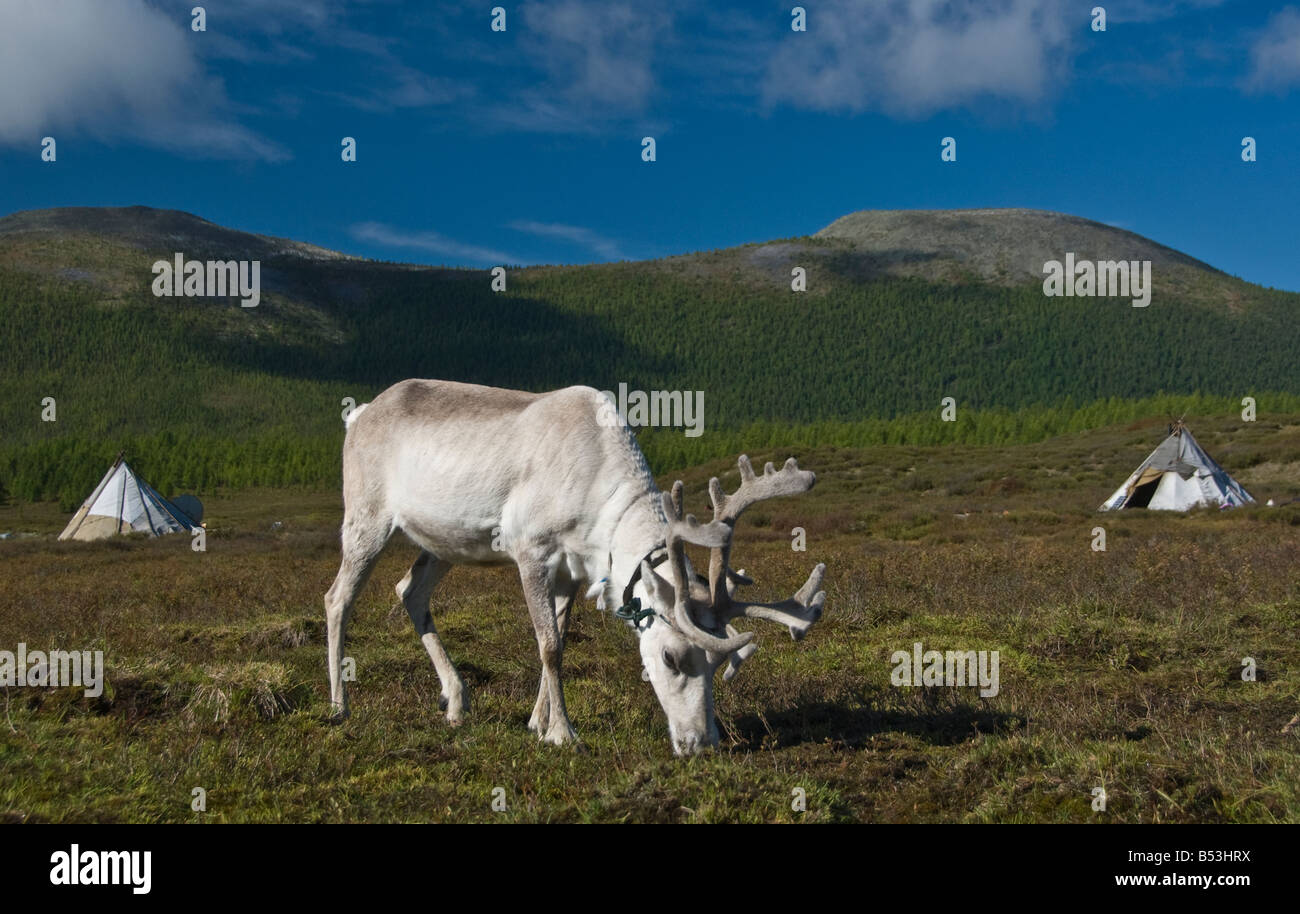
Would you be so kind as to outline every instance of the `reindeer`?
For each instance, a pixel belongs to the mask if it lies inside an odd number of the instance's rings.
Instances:
[[[563,744],[578,739],[566,713],[561,676],[563,646],[574,601],[586,583],[599,608],[611,607],[637,631],[644,672],[666,713],[674,751],[681,756],[718,744],[711,683],[725,660],[727,681],[756,649],[752,632],[739,633],[730,623],[741,617],[779,622],[798,641],[823,614],[822,563],[792,598],[770,605],[736,600],[736,587],[753,581],[728,566],[735,523],[745,508],[760,500],[805,492],[816,482],[814,473],[800,470],[792,457],[778,473],[770,462],[758,477],[746,457],[740,457],[741,488],[727,496],[716,477],[709,484],[714,519],[704,524],[683,513],[681,481],[668,493],[660,493],[631,431],[617,416],[609,399],[590,387],[575,387],[539,394],[438,380],[406,380],[349,413],[343,452],[343,511],[341,567],[325,598],[332,711],[338,719],[348,716],[347,694],[340,675],[346,627],[354,601],[393,531],[400,529],[422,550],[396,589],[442,683],[440,704],[451,726],[461,723],[469,708],[465,687],[435,630],[430,610],[431,591],[453,565],[516,564],[541,657],[542,679],[528,726],[546,743]],[[708,579],[695,573],[684,549],[687,543],[711,549]]]

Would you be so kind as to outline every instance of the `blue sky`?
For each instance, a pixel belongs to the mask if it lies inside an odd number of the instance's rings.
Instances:
[[[1300,6],[1257,2],[1062,2],[1058,0],[806,0],[807,32],[791,31],[791,2],[554,2],[446,4],[379,0],[226,0],[206,3],[207,31],[190,29],[192,0],[3,0],[0,4],[0,212],[61,205],[145,205],[186,210],[222,224],[389,260],[469,265],[638,259],[810,233],[854,209],[1023,206],[1064,211],[1134,230],[1257,283],[1300,291]],[[939,161],[943,136],[957,138],[957,163]],[[1259,161],[1241,162],[1242,137],[1256,137]],[[356,137],[358,162],[340,161],[343,136]],[[57,139],[57,162],[39,160],[44,136]],[[643,136],[656,137],[657,162],[641,161]],[[508,30],[492,32],[490,10],[501,3]],[[1108,30],[1093,32],[1091,9],[1105,6]]]

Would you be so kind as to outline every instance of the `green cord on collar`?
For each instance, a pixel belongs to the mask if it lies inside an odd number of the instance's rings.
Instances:
[[[614,611],[614,615],[620,619],[633,622],[637,626],[643,620],[648,618],[652,619],[658,613],[652,608],[642,608],[640,599],[635,597],[631,601]]]
[[[650,618],[653,625],[653,617],[659,614],[652,608],[643,608],[640,599],[632,596],[635,585],[642,575],[642,565],[648,562],[652,568],[666,561],[669,555],[665,553],[656,558],[650,558],[655,552],[666,547],[666,542],[660,542],[651,548],[637,565],[624,590],[623,597],[624,602],[622,606],[614,611],[614,615],[620,619],[633,622],[638,628],[641,621]]]

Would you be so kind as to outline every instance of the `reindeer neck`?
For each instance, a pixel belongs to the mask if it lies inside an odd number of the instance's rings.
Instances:
[[[668,524],[660,503],[661,494],[656,490],[649,490],[631,503],[616,526],[611,542],[611,565],[609,576],[612,594],[620,596],[642,560],[646,558],[655,547],[664,543]]]

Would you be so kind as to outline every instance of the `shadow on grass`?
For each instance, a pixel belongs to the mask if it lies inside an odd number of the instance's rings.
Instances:
[[[1024,715],[998,712],[966,703],[914,713],[895,709],[883,710],[871,706],[822,701],[815,702],[768,714],[748,714],[735,719],[730,729],[731,734],[740,744],[753,748],[829,742],[848,748],[862,748],[878,735],[907,734],[935,746],[957,745],[981,734],[1005,735],[1021,729],[1025,724]]]

